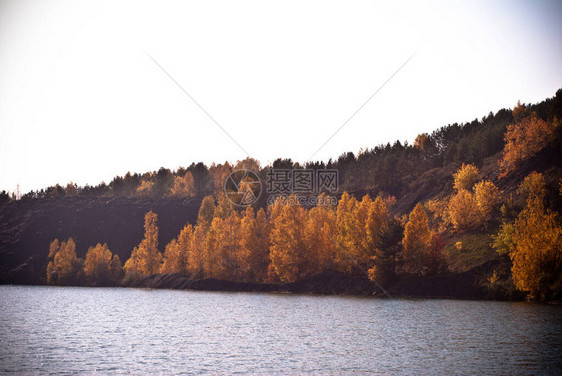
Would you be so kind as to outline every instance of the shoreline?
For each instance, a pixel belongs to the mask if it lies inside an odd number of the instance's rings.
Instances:
[[[477,282],[482,270],[494,265],[485,264],[467,272],[422,277],[414,276],[402,276],[393,283],[383,286],[390,296],[389,298],[375,283],[364,277],[333,271],[326,271],[306,279],[289,283],[267,283],[237,282],[212,279],[192,279],[186,276],[178,274],[158,274],[146,277],[129,283],[99,286],[81,285],[75,285],[67,287],[113,287],[182,290],[218,292],[273,293],[271,294],[341,296],[391,299],[437,299],[460,300],[501,301],[525,301],[525,296],[504,291],[492,292]],[[50,286],[45,284],[20,284],[24,286]],[[555,302],[547,302],[551,304],[558,304]]]

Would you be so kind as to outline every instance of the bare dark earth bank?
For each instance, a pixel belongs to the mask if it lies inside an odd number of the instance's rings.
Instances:
[[[335,295],[368,296],[387,297],[380,287],[366,277],[350,275],[334,271],[326,271],[307,279],[291,283],[254,283],[223,281],[215,279],[194,279],[178,274],[162,274],[146,277],[135,283],[130,284],[129,287],[164,289],[181,289],[203,291],[252,292],[264,292],[306,294]],[[482,284],[482,278],[497,266],[498,262],[492,261],[464,273],[449,273],[437,276],[419,277],[413,276],[401,279],[383,288],[393,298],[397,297],[453,299],[470,299],[479,300],[483,299],[514,300],[523,300],[523,295],[510,295],[503,293],[495,295]]]
[[[161,221],[160,244],[165,244],[175,237],[185,223],[195,222],[201,198],[188,200],[172,199],[114,197],[110,198],[75,197],[12,202],[0,208],[0,284],[25,284],[40,285],[45,283],[46,258],[49,242],[55,238],[64,239],[72,235],[77,243],[78,257],[84,257],[88,246],[106,242],[124,261],[128,258],[130,251],[142,237],[144,212],[155,209],[160,215]],[[368,296],[386,296],[379,287],[363,275],[350,275],[331,271],[327,271],[310,278],[292,283],[243,283],[207,279],[195,280],[179,275],[157,275],[148,277],[132,285],[136,287],[203,290],[210,291],[273,292]],[[443,275],[423,277],[413,276],[401,276],[394,282],[383,286],[392,297],[430,297],[441,298],[519,300],[522,296],[504,291],[491,291],[485,288],[484,280],[502,263],[500,259],[495,259],[463,272],[449,272]]]

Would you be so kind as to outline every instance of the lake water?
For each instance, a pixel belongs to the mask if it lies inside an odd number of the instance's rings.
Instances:
[[[0,372],[24,374],[240,374],[455,374],[562,374],[562,307],[537,304],[443,300],[391,300],[326,296],[307,296],[243,293],[222,293],[114,288],[95,288],[0,286]]]

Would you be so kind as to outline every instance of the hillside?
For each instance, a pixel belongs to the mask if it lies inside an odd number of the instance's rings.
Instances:
[[[77,244],[77,254],[84,259],[88,247],[100,243],[105,243],[124,260],[128,258],[132,249],[136,246],[143,235],[144,214],[151,209],[160,214],[161,231],[159,239],[161,244],[167,244],[187,222],[193,222],[196,218],[200,203],[200,199],[144,198],[114,197],[109,198],[83,197],[62,197],[58,198],[12,201],[0,207],[0,263],[2,267],[0,280],[4,283],[44,284],[46,263],[45,259],[49,249],[49,243],[56,238],[65,239],[72,236]]]
[[[59,185],[25,195],[20,199],[0,193],[0,283],[45,284],[50,241],[56,238],[62,241],[72,237],[76,245],[76,256],[84,261],[88,247],[103,243],[125,263],[144,236],[145,213],[153,211],[159,227],[157,253],[163,253],[188,223],[195,226],[204,197],[213,195],[212,211],[227,208],[219,197],[223,181],[230,172],[239,168],[254,169],[264,183],[268,168],[287,169],[337,169],[339,173],[338,197],[341,202],[343,190],[348,192],[359,207],[365,195],[384,198],[395,227],[395,235],[388,230],[385,246],[376,245],[383,253],[379,260],[389,256],[398,277],[388,279],[386,287],[395,294],[404,296],[483,297],[507,298],[516,296],[510,272],[511,264],[508,255],[499,255],[492,245],[494,237],[505,221],[514,219],[526,203],[519,189],[520,184],[533,172],[541,173],[544,179],[546,208],[556,213],[562,212],[562,197],[559,193],[562,180],[562,133],[560,125],[549,142],[506,173],[499,164],[504,154],[504,138],[509,125],[517,121],[518,112],[504,109],[469,123],[448,125],[430,134],[419,135],[414,145],[399,143],[381,145],[357,154],[347,153],[328,163],[312,163],[302,166],[287,159],[280,159],[262,169],[254,159],[208,167],[200,163],[173,171],[163,168],[158,171],[116,177],[109,185],[78,187],[70,183],[65,187]],[[283,291],[325,293],[324,285],[334,285],[333,292],[366,294],[373,286],[367,279],[367,269],[373,267],[370,255],[356,266],[331,265],[315,269],[319,278],[309,272],[287,277],[275,272],[270,266],[265,276],[245,281],[236,273],[223,278],[231,281],[188,283],[201,289],[247,289],[259,291]],[[501,191],[501,202],[513,212],[510,218],[497,206],[486,220],[478,225],[458,229],[428,208],[430,202],[448,203],[457,191],[453,187],[453,175],[463,163],[471,163],[478,171],[478,179],[490,182]],[[408,216],[420,202],[424,206],[446,268],[426,275],[427,271],[412,274],[403,268],[401,243]],[[516,107],[555,125],[562,116],[562,89],[554,97],[537,104]],[[235,215],[218,214],[216,234],[233,235],[229,227],[240,223],[245,211],[229,209]],[[163,287],[185,286],[186,282],[176,277],[154,278],[127,284],[140,286]],[[262,207],[270,214],[265,193],[254,205],[255,213]],[[195,274],[187,280],[215,281],[213,276]],[[225,253],[219,263],[238,262]],[[486,282],[497,275],[493,288],[485,289]],[[207,236],[213,217],[212,213],[203,233]],[[286,218],[292,220],[301,213],[294,212]],[[451,283],[456,287],[447,289],[441,285]],[[303,215],[308,216],[310,207],[306,207]],[[332,274],[330,268],[340,268]],[[291,285],[277,285],[289,281]]]

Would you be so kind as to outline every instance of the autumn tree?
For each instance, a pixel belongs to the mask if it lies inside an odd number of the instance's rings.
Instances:
[[[402,241],[403,251],[403,259],[406,270],[413,273],[422,274],[426,265],[427,257],[431,249],[433,234],[429,227],[427,215],[422,205],[418,203],[410,214],[404,230],[404,236]]]
[[[270,263],[271,274],[276,278],[283,282],[292,282],[300,279],[308,275],[313,268],[310,255],[306,248],[306,239],[304,230],[306,221],[306,213],[304,208],[297,204],[295,205],[285,204],[280,207],[280,212],[272,221],[272,227],[270,235],[271,246],[270,251],[271,265]]]
[[[217,195],[217,204],[215,208],[214,215],[214,217],[218,217],[224,219],[225,219],[229,218],[232,213],[234,212],[234,208],[233,204],[229,199],[224,193],[221,193]]]
[[[466,190],[471,190],[474,185],[479,179],[479,170],[474,165],[468,164],[463,163],[461,167],[457,172],[453,174],[454,182],[454,189],[459,190],[463,189]]]
[[[505,145],[500,166],[503,176],[513,170],[523,161],[531,157],[548,145],[554,139],[556,126],[558,127],[558,121],[555,117],[550,123],[538,117],[536,113],[531,113],[523,106],[519,104],[513,111],[514,123],[508,125],[504,138]]]
[[[527,194],[526,205],[513,224],[505,222],[495,238],[494,247],[501,252],[508,252],[512,262],[512,273],[517,289],[528,292],[531,298],[545,300],[551,299],[558,296],[562,293],[562,228],[559,223],[557,214],[545,208],[544,203],[544,180],[541,174],[533,173],[526,178],[520,186],[520,191]]]
[[[427,134],[423,133],[424,134],[419,134],[416,138],[414,142],[413,147],[419,150],[424,151],[428,142],[429,137],[428,136]]]
[[[48,263],[47,270],[47,283],[59,285],[67,285],[79,282],[80,278],[80,273],[82,265],[82,260],[77,258],[76,251],[76,246],[73,239],[69,238],[68,240],[61,243],[56,239],[50,244],[49,251],[49,258],[52,260]]]
[[[270,227],[264,210],[261,208],[255,216],[253,208],[250,206],[246,208],[240,226],[240,250],[242,262],[242,279],[246,281],[258,282],[262,282],[267,278],[267,274],[269,263],[269,237]]]
[[[471,165],[463,164],[461,168],[453,175],[454,179],[454,186],[457,191],[451,198],[447,206],[446,216],[442,216],[444,220],[452,223],[455,229],[466,229],[483,224],[490,219],[493,211],[499,202],[500,198],[500,191],[491,181],[481,181],[477,183],[478,179],[478,169]],[[433,202],[430,206],[438,211],[438,207]]]
[[[366,228],[366,240],[370,255],[376,252],[380,246],[381,242],[381,237],[387,230],[390,217],[388,211],[385,201],[380,196],[371,202],[369,206],[367,219],[365,224]]]
[[[113,255],[105,242],[102,246],[99,242],[95,247],[89,247],[84,263],[84,273],[92,285],[106,285],[118,282],[121,276],[122,271],[122,267],[120,259],[118,255]]]
[[[216,211],[214,196],[207,195],[202,201],[199,209],[197,223],[193,230],[192,236],[188,244],[187,261],[187,271],[193,278],[198,277],[204,277],[209,268],[206,264],[208,259],[208,252],[207,239]]]
[[[199,209],[197,223],[200,224],[205,224],[209,225],[213,219],[215,214],[215,202],[213,196],[205,196],[201,204]]]
[[[166,246],[163,256],[163,260],[159,271],[161,274],[172,273],[179,273],[184,272],[187,270],[182,268],[182,260],[180,250],[177,241],[173,238]]]
[[[175,197],[191,197],[195,195],[194,181],[192,173],[188,171],[182,176],[175,176],[174,178],[173,185],[170,191],[170,196]]]
[[[336,238],[337,250],[335,262],[340,270],[349,272],[358,261],[358,257],[361,252],[361,242],[357,243],[358,237],[358,221],[356,214],[357,200],[346,192],[344,192],[341,197],[338,204],[336,214]]]
[[[546,182],[544,176],[540,173],[533,171],[522,181],[518,188],[519,193],[524,196],[525,200],[532,199],[539,199],[543,200],[546,195]]]
[[[241,254],[240,237],[240,218],[236,211],[232,211],[230,215],[225,219],[215,215],[207,234],[204,251],[202,255],[203,275],[208,278],[215,278],[223,280],[240,281],[242,277],[242,272],[246,258]]]
[[[77,195],[78,193],[78,187],[76,183],[70,182],[69,182],[66,187],[65,190],[65,196],[68,197],[73,197]]]
[[[312,208],[308,211],[308,215],[305,234],[306,238],[307,248],[315,260],[314,263],[318,268],[318,270],[327,270],[336,268],[335,261],[338,250],[335,238],[336,236],[336,217],[335,208],[323,203],[323,199],[327,195],[321,194],[318,200],[320,204]]]
[[[260,171],[260,162],[257,160],[253,158],[249,157],[246,158],[238,161],[237,162],[233,169],[236,170],[248,170],[252,171],[256,173]]]
[[[193,228],[193,235],[189,242],[187,257],[187,272],[192,278],[199,277],[203,277],[207,238],[208,233],[211,223],[208,223],[203,220]]]
[[[478,210],[480,222],[486,221],[490,219],[494,209],[496,208],[500,201],[500,191],[492,182],[484,180],[479,182],[474,186],[473,190],[476,203]]]
[[[159,272],[162,259],[162,255],[158,249],[158,234],[159,230],[157,225],[158,215],[150,210],[145,216],[145,222],[144,227],[145,231],[143,239],[138,246],[133,249],[130,257],[125,264],[124,268],[126,272],[138,275],[145,276],[156,274]]]
[[[448,211],[448,217],[455,228],[456,229],[466,229],[478,224],[480,220],[477,202],[473,193],[465,189],[461,189],[449,200]]]
[[[143,180],[137,188],[136,191],[136,195],[145,197],[150,196],[153,194],[154,183],[150,180]]]
[[[193,235],[193,225],[187,224],[180,232],[176,240],[174,239],[166,246],[160,271],[160,273],[168,273],[187,274],[188,268],[188,257]]]
[[[448,224],[450,224],[451,220],[449,216],[449,200],[443,199],[436,198],[427,201],[424,206],[428,214],[429,225],[438,228],[438,231],[445,231]]]
[[[233,172],[233,168],[227,161],[226,163],[217,165],[213,163],[209,169],[209,172],[211,184],[211,189],[214,194],[216,194],[224,192],[224,188],[225,182],[229,175]]]

